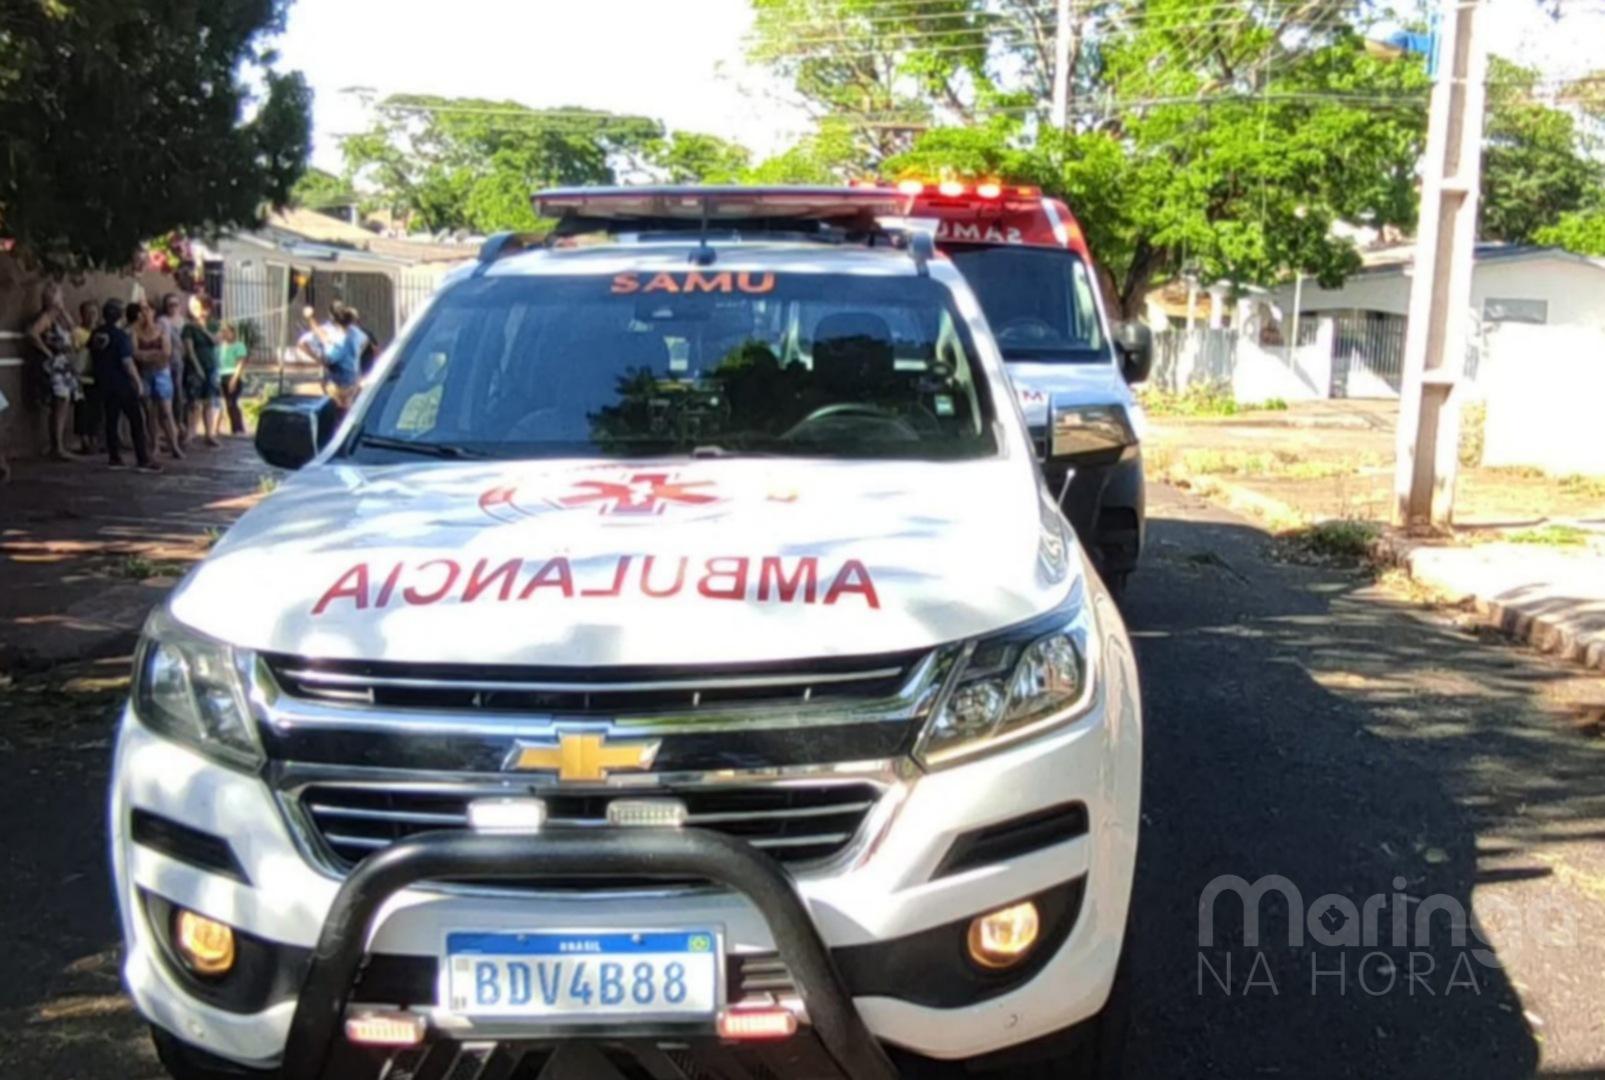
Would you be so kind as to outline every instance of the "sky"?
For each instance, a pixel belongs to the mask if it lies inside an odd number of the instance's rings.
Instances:
[[[513,100],[535,107],[578,106],[649,115],[664,121],[671,130],[702,131],[742,142],[760,158],[789,146],[811,128],[805,114],[787,99],[786,88],[744,62],[743,40],[752,25],[748,0],[296,0],[279,44],[283,67],[305,71],[316,93],[314,165],[340,171],[339,136],[365,129],[369,112],[352,87],[368,88],[377,97],[403,92]],[[1489,0],[1487,38],[1495,51],[1555,75],[1578,75],[1605,64],[1597,49],[1605,37],[1605,0],[1556,0],[1564,19],[1559,25],[1542,16],[1537,0]]]
[[[787,147],[810,128],[805,114],[784,102],[784,88],[743,63],[743,38],[752,25],[749,0],[392,0],[296,0],[279,46],[282,68],[303,70],[315,91],[313,164],[335,172],[341,168],[338,136],[365,129],[367,113],[358,95],[342,92],[352,87],[370,87],[379,97],[398,92],[513,100],[536,107],[578,106],[649,115],[664,121],[671,130],[702,131],[738,140],[761,156]]]

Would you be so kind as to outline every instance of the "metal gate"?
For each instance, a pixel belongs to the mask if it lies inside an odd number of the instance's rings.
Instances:
[[[222,272],[222,319],[234,324],[242,339],[251,346],[251,361],[277,363],[289,341],[289,268],[285,264],[260,260],[231,258],[224,261]]]
[[[1369,311],[1350,311],[1334,314],[1330,396],[1335,398],[1352,397],[1397,397],[1401,387],[1406,323],[1405,317],[1389,313]]]

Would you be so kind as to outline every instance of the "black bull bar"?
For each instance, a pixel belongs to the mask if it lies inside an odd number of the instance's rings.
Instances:
[[[402,840],[360,862],[345,880],[335,898],[306,972],[284,1051],[282,1074],[287,1077],[321,1077],[343,1023],[348,998],[364,957],[369,931],[378,908],[393,894],[419,881],[471,878],[536,878],[546,876],[692,876],[720,883],[744,895],[765,919],[780,955],[790,971],[817,1038],[845,1076],[857,1080],[896,1080],[896,1070],[861,1018],[788,873],[775,860],[740,840],[707,830],[641,827],[606,830],[549,829],[536,833],[433,832]]]

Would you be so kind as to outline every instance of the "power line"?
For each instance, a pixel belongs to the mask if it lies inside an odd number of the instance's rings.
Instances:
[[[853,51],[823,48],[834,44],[857,45],[862,43],[864,35],[798,36],[785,43],[779,55],[789,59],[841,57],[853,55],[883,55],[914,42],[929,40],[949,41],[949,45],[918,47],[918,51],[933,51],[938,49],[967,50],[998,43],[1010,43],[1004,34],[1013,34],[1017,44],[1023,31],[1021,26],[1004,21],[992,27],[971,27],[964,30],[888,34],[885,48]],[[1114,36],[1148,30],[1162,33],[1192,30],[1194,40],[1206,29],[1246,27],[1254,22],[1255,9],[1246,7],[1227,16],[1200,20],[1144,24],[1134,16],[1115,16],[1108,19],[1091,19],[1082,23],[1083,34],[1094,40],[1105,40]],[[1330,30],[1338,25],[1335,16],[1309,24],[1311,28]],[[1085,32],[1095,29],[1116,30],[1117,34],[1089,35]],[[954,44],[953,39],[967,37],[973,40]]]

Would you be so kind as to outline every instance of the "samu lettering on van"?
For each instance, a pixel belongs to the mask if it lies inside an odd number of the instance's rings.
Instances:
[[[997,244],[1022,244],[1024,240],[1022,229],[1013,226],[1001,227],[995,224],[965,223],[945,219],[938,222],[936,233],[937,240]]]
[[[651,275],[625,272],[615,275],[611,284],[612,294],[654,293],[685,294],[702,293],[736,293],[760,295],[772,292],[777,281],[773,272],[739,272],[725,271],[714,273],[691,271],[683,273],[662,272]]]
[[[472,564],[449,558],[375,565],[363,561],[350,567],[330,585],[312,609],[314,617],[343,609],[360,610],[453,603],[602,599],[635,596],[657,600],[683,595],[703,599],[775,604],[814,604],[863,603],[868,610],[879,610],[880,603],[872,575],[861,561],[849,558],[831,571],[814,556],[718,556],[701,559],[625,555],[616,557],[602,574],[588,568],[577,577],[569,558],[478,560]]]

